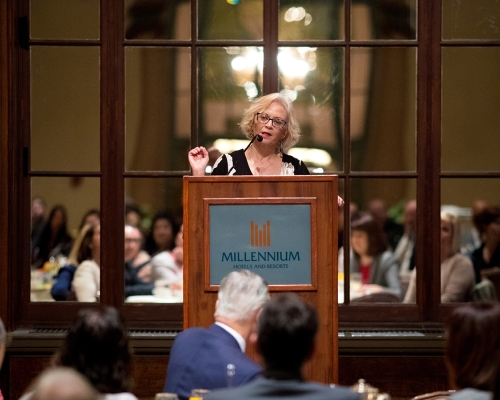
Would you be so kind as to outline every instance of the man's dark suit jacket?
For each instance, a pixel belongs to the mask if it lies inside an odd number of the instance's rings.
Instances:
[[[235,338],[220,326],[213,324],[209,329],[201,328],[190,328],[178,334],[172,347],[168,366],[164,392],[175,393],[181,398],[188,398],[192,389],[197,388],[210,390],[228,387],[227,365],[232,363],[235,367],[235,374],[232,378],[232,386],[238,386],[247,383],[259,376],[261,370],[260,366],[252,361],[246,354],[242,352]]]
[[[304,382],[297,380],[279,380],[263,378],[259,378],[249,384],[236,388],[213,391],[206,396],[203,400],[232,400],[236,399],[255,400],[295,399],[312,400],[360,400],[360,394],[353,392],[349,389],[340,387],[330,388],[329,386],[313,382]]]

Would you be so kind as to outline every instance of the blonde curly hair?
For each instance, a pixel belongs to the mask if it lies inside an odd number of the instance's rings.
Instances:
[[[255,117],[256,113],[265,111],[274,101],[286,109],[287,116],[287,123],[284,129],[286,129],[285,136],[282,142],[283,151],[286,152],[297,143],[300,137],[300,128],[293,107],[292,100],[288,97],[279,93],[273,93],[255,99],[245,111],[241,121],[239,125],[242,132],[249,140],[254,136]]]

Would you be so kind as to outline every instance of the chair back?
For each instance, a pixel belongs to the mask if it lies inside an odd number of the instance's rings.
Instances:
[[[378,292],[356,298],[350,301],[353,303],[369,303],[373,302],[380,303],[400,303],[401,299],[396,295],[392,293],[386,292]]]
[[[412,398],[411,400],[444,400],[448,399],[450,395],[451,395],[456,392],[453,390],[449,390],[447,391],[438,391],[419,395]]]
[[[471,291],[470,295],[470,299],[472,302],[489,301],[497,301],[497,292],[494,284],[489,279],[485,278],[480,282],[474,285]]]
[[[490,281],[491,281],[495,288],[497,296],[500,294],[500,267],[492,267],[494,268],[485,269],[481,270],[481,275],[483,280],[486,279]]]

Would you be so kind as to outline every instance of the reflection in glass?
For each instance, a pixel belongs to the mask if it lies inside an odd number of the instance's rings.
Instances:
[[[30,37],[34,39],[99,39],[100,35],[100,4],[99,0],[52,0],[48,1],[30,0]]]
[[[340,48],[280,47],[278,51],[278,61],[280,84],[280,89],[286,91],[294,100],[294,105],[301,129],[301,137],[297,147],[322,150],[326,151],[328,157],[307,157],[307,154],[299,154],[299,149],[295,148],[289,153],[304,161],[309,168],[321,172],[342,171],[343,115],[344,98],[343,93],[344,82],[343,77],[343,69],[344,51]]]
[[[414,200],[417,182],[413,179],[366,179],[351,179],[353,199],[349,205],[349,210],[351,229],[351,255],[346,260],[343,248],[339,249],[339,282],[345,278],[350,278],[350,300],[357,302],[399,302],[403,299],[415,261],[416,204]],[[342,302],[344,285],[339,283],[339,302]],[[348,261],[350,266],[349,274],[345,273]]]
[[[191,112],[191,103],[190,48],[181,48],[125,47],[125,77],[126,114],[125,121],[126,137],[125,150],[127,171],[161,171],[184,170],[189,169],[187,156],[190,146]]]
[[[98,171],[100,167],[100,96],[99,47],[43,46],[31,46],[31,55],[30,81],[31,89],[31,169],[49,171]]]
[[[462,0],[458,1],[442,1],[442,25],[443,39],[487,39],[496,40],[500,39],[500,3],[496,0],[483,0],[479,2],[476,0]]]
[[[351,8],[351,38],[354,40],[371,40],[375,39],[394,40],[416,40],[416,10],[417,0],[395,0],[390,2],[353,2]]]
[[[218,138],[226,138],[245,139],[239,128],[238,124],[242,118],[244,110],[248,107],[251,100],[262,94],[262,83],[263,51],[261,47],[229,47],[221,48],[212,47],[199,49],[199,77],[200,121],[199,125],[200,131],[200,144],[208,148],[212,146],[214,140]]]
[[[498,154],[498,133],[500,129],[500,114],[497,109],[500,102],[500,81],[497,74],[500,69],[500,48],[494,47],[447,47],[442,49],[442,131],[441,136],[442,148],[441,163],[443,171],[500,171],[500,158]]]
[[[351,55],[351,169],[357,171],[414,171],[416,166],[416,48],[382,47],[384,48],[352,48]]]
[[[189,1],[159,1],[153,2],[146,0],[125,0],[125,39],[164,39],[187,40],[191,39],[191,7]]]
[[[150,302],[169,303],[182,302],[183,258],[182,215],[182,178],[127,178],[125,182],[126,198],[125,232],[124,249],[125,261],[125,302]]]
[[[206,40],[261,40],[263,37],[263,0],[244,0],[246,1],[232,0],[223,1],[217,0],[198,0],[198,13],[199,19],[198,26],[198,33],[199,39]]]
[[[70,260],[75,243],[80,244],[75,240],[86,223],[95,224],[99,222],[100,178],[76,177],[59,177],[55,178],[39,177],[32,177],[31,182],[32,205],[31,242],[32,275],[31,290],[31,301],[46,301],[75,299],[71,289],[72,274],[77,266],[78,262]],[[51,295],[51,289],[54,283],[60,278],[57,274],[66,266],[65,270],[69,270],[64,290]],[[61,278],[58,283],[62,285]]]
[[[303,0],[299,2],[295,0],[283,0],[279,2],[279,7],[278,28],[279,26],[278,40],[336,40],[344,38],[344,6],[343,1],[331,1],[319,2],[315,0]]]

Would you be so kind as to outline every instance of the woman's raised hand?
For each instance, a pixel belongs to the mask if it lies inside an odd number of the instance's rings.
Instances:
[[[206,167],[209,161],[208,152],[205,147],[199,146],[201,147],[196,147],[189,151],[188,155],[188,159],[192,169],[193,176],[204,176]]]

